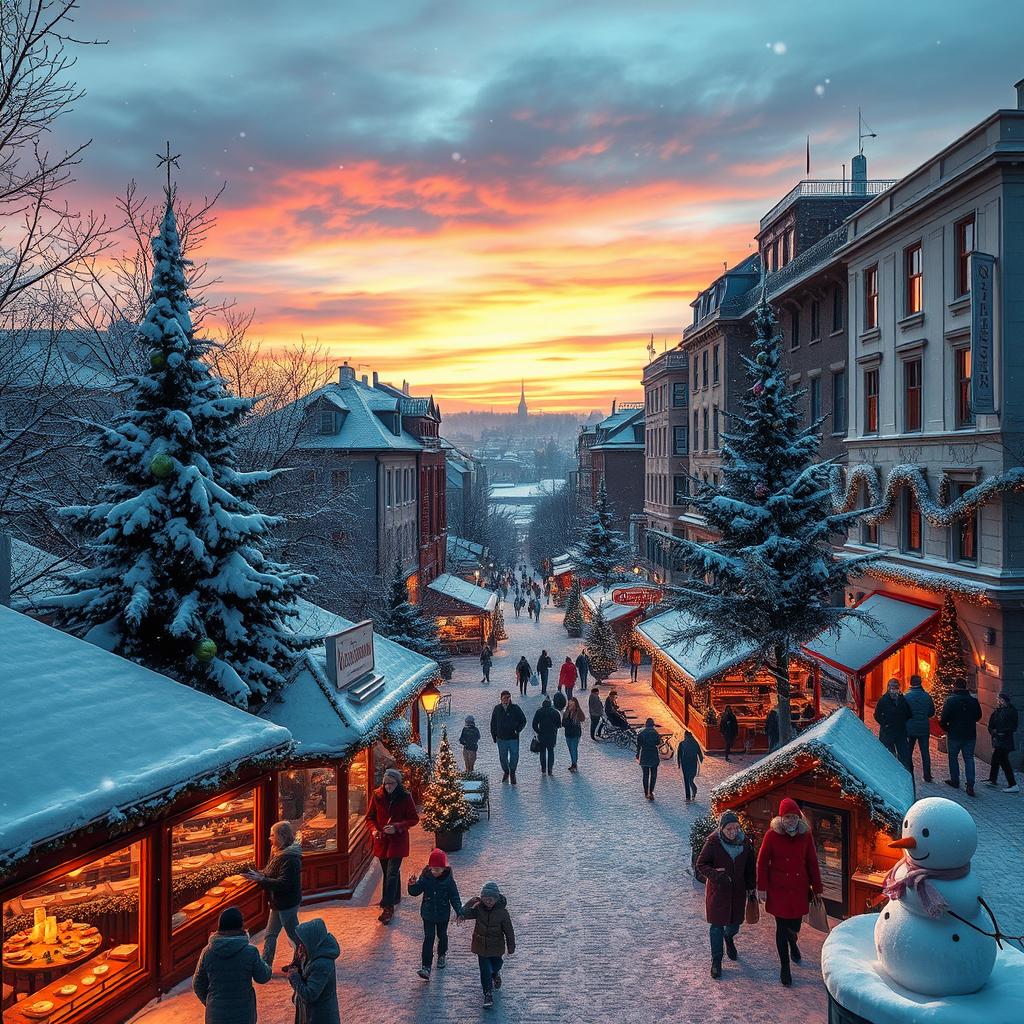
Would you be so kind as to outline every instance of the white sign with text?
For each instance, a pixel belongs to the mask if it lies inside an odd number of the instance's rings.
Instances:
[[[326,638],[328,663],[332,670],[336,689],[340,691],[345,689],[358,679],[372,673],[375,668],[373,634],[373,624],[369,619],[339,633]]]

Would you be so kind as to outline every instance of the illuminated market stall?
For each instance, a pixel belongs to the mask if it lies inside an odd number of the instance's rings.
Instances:
[[[824,887],[823,895],[830,916],[845,917],[869,911],[880,894],[886,874],[901,853],[888,847],[890,842],[900,837],[903,817],[915,798],[914,779],[849,708],[841,708],[776,751],[727,779],[711,791],[712,810],[716,815],[729,808],[747,815],[756,849],[785,796],[798,802],[812,829]]]
[[[494,616],[497,605],[497,596],[494,592],[446,572],[433,580],[423,591],[421,602],[423,609],[437,619],[439,639],[446,649],[455,654],[480,652],[485,642],[494,646]]]
[[[582,608],[585,621],[589,622],[599,606],[602,610],[605,618],[611,625],[620,647],[624,652],[631,641],[634,626],[644,614],[645,609],[661,600],[663,592],[657,588],[626,584],[612,586],[607,590],[598,585],[582,592]]]

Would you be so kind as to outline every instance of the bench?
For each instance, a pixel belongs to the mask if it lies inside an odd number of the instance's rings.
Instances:
[[[461,779],[461,786],[464,797],[468,803],[479,811],[486,811],[488,821],[490,817],[489,788],[486,782],[475,779]]]

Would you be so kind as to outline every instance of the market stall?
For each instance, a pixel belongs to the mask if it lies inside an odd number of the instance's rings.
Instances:
[[[900,851],[890,849],[889,843],[900,837],[903,817],[915,798],[913,777],[850,709],[842,707],[792,741],[714,788],[710,794],[715,815],[727,809],[743,811],[752,823],[756,847],[785,796],[796,800],[812,828],[824,887],[824,899],[830,916],[843,917],[868,912],[879,895],[889,868],[899,859]]]
[[[642,617],[646,608],[660,600],[663,592],[659,589],[630,584],[614,585],[607,590],[598,585],[584,591],[582,595],[582,608],[585,621],[589,622],[598,608],[602,609],[605,618],[610,624],[623,652],[630,646],[634,626]]]
[[[695,620],[683,612],[670,610],[638,623],[631,638],[652,658],[652,688],[684,726],[689,728],[704,749],[712,753],[724,751],[725,743],[717,724],[728,705],[737,717],[739,731],[734,747],[739,750],[764,751],[769,748],[764,724],[768,713],[775,705],[775,680],[766,669],[756,667],[751,647],[740,647],[726,655],[700,638],[687,642],[676,640],[677,634],[693,627]],[[808,660],[794,657],[790,663],[791,709],[795,728],[804,727],[820,716],[820,676],[815,665]]]
[[[0,606],[0,677],[3,681],[5,732],[23,741],[0,761],[3,820],[0,830],[0,898],[3,926],[2,1003],[5,1024],[40,1020],[82,1022],[119,1021],[188,974],[224,906],[236,904],[254,926],[262,920],[265,904],[262,893],[240,873],[265,858],[272,771],[292,746],[287,731],[12,610]]]
[[[494,614],[497,607],[497,595],[490,590],[467,581],[449,573],[445,573],[435,579],[424,589],[421,602],[423,609],[437,619],[439,638],[447,650],[454,654],[467,653],[479,653],[486,642],[494,646]]]

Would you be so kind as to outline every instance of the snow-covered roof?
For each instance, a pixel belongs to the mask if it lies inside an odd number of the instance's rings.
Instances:
[[[613,594],[619,590],[633,589],[628,586],[612,587],[609,591],[598,585],[583,591],[582,598],[584,602],[591,611],[596,611],[599,606],[603,609],[605,619],[610,622],[614,622],[640,611],[638,606],[614,603]]]
[[[812,769],[814,762],[838,777],[844,792],[863,800],[876,824],[897,836],[901,833],[903,816],[915,799],[914,778],[851,709],[842,707],[774,752],[733,775],[712,790],[711,796],[715,810],[731,805],[754,790],[764,788]]]
[[[480,564],[484,558],[485,550],[483,546],[479,544],[450,533],[447,536],[446,549],[448,562],[468,565],[472,568]]]
[[[803,646],[806,652],[838,668],[854,673],[866,671],[912,634],[926,626],[938,613],[938,607],[924,606],[880,593],[874,593],[856,607],[876,620],[875,626],[859,618],[848,617],[842,620],[837,628],[822,634]]]
[[[222,785],[243,766],[280,761],[291,747],[288,731],[11,609],[0,607],[0,673],[5,735],[19,738],[16,751],[11,747],[0,760],[0,874],[8,871],[36,846],[58,842],[92,825],[117,830],[126,820],[154,818],[168,801],[188,787]]]
[[[450,573],[446,573],[439,576],[428,585],[428,589],[435,593],[455,600],[471,607],[487,612],[493,611],[497,603],[496,594],[485,588],[478,586]]]
[[[489,498],[492,503],[519,502],[534,500],[556,493],[564,487],[565,479],[546,479],[529,483],[516,484],[497,482],[491,484]]]
[[[677,610],[669,610],[638,624],[636,630],[683,672],[699,685],[706,684],[719,675],[741,664],[754,654],[754,648],[744,645],[730,652],[716,650],[699,638],[688,643],[673,642],[671,637],[696,625],[699,620],[688,614]]]
[[[572,571],[576,565],[575,559],[572,554],[566,553],[552,559],[552,570],[553,574],[559,574]]]

